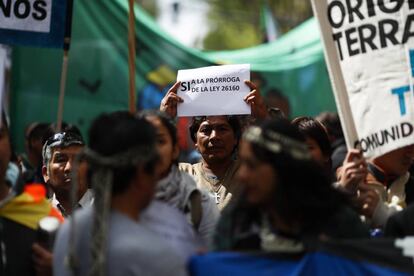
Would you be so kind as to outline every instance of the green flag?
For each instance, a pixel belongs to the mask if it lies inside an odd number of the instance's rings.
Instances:
[[[289,33],[279,38],[276,42],[236,51],[214,52],[207,53],[184,46],[161,30],[152,18],[136,5],[136,71],[138,108],[158,107],[160,100],[169,86],[175,82],[177,70],[194,68],[225,63],[250,63],[253,70],[259,73],[263,79],[262,94],[272,88],[279,88],[289,99],[293,115],[307,114],[314,115],[323,110],[335,110],[335,105],[331,93],[330,83],[326,72],[321,43],[315,22],[311,20]],[[71,52],[69,59],[69,67],[63,120],[78,125],[84,134],[94,118],[101,113],[128,109],[128,46],[127,42],[128,2],[123,0],[112,0],[94,1],[83,0],[75,2],[73,14]],[[13,121],[12,133],[18,149],[22,149],[24,134],[24,127],[33,121],[51,122],[56,118],[62,51],[15,47],[13,53],[11,115]]]

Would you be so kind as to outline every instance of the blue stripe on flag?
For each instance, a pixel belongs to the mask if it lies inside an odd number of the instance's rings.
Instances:
[[[242,276],[253,275],[257,276],[286,275],[290,276],[303,275],[320,275],[327,276],[350,275],[361,275],[398,276],[409,275],[409,274],[365,262],[359,262],[329,254],[318,252],[305,254],[300,260],[279,257],[265,256],[259,256],[237,253],[214,253],[193,257],[190,262],[190,275],[197,276],[208,276],[213,275],[218,276],[222,275],[225,276],[233,275]]]

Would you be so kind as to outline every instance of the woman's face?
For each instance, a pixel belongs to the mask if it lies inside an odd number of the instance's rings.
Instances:
[[[312,159],[322,166],[325,167],[329,159],[329,157],[324,156],[324,155],[321,149],[315,139],[308,137],[306,137],[306,141],[305,142],[310,152]]]
[[[159,170],[162,178],[168,175],[172,164],[178,158],[179,152],[178,144],[174,145],[173,144],[172,138],[167,128],[162,123],[160,119],[154,116],[150,116],[146,118],[156,129],[157,133],[157,144],[156,142],[158,152],[160,156],[159,166]]]
[[[257,205],[267,206],[271,204],[273,200],[275,187],[277,184],[277,174],[271,165],[268,163],[258,160],[255,156],[250,143],[242,140],[239,149],[239,156],[241,164],[236,176],[238,181],[245,187],[246,191],[247,200],[250,204]]]

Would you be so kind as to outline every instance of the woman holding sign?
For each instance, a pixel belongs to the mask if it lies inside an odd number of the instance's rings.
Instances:
[[[233,179],[239,167],[236,154],[242,127],[241,126],[237,116],[203,116],[201,117],[195,117],[190,128],[191,137],[202,157],[201,162],[196,164],[180,164],[180,169],[194,176],[196,180],[198,187],[205,189],[210,192],[214,199],[220,210],[224,208],[231,198],[234,193],[237,193],[238,188]],[[244,101],[251,106],[252,116],[258,119],[263,119],[268,116],[267,109],[258,89],[255,84],[249,81],[244,82],[252,91],[244,97]],[[175,118],[177,114],[177,105],[184,101],[177,95],[177,91],[180,86],[180,82],[177,82],[168,92],[161,103],[160,109]]]

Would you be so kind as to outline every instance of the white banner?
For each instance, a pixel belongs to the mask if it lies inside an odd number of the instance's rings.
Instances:
[[[314,12],[320,24],[325,50],[325,55],[332,81],[339,112],[346,136],[348,147],[358,147],[362,149],[366,157],[376,157],[398,148],[414,143],[413,127],[414,119],[414,101],[413,97],[414,55],[414,1],[400,0],[312,0]]]
[[[232,65],[214,66],[188,70],[179,70],[177,76],[177,81],[182,82],[177,94],[185,101],[178,105],[177,116],[197,116],[228,115],[251,114],[250,106],[244,102],[243,98],[250,92],[250,88],[243,82],[250,79],[250,64],[243,64],[241,65]]]
[[[50,31],[52,0],[0,0],[0,29],[6,29],[33,32],[38,32],[49,33]]]

